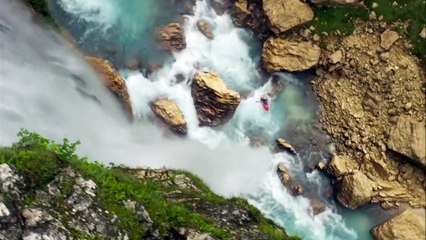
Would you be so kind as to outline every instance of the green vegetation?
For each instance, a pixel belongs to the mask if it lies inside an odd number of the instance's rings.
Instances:
[[[143,239],[147,229],[143,228],[136,213],[123,207],[123,202],[127,200],[141,202],[149,213],[155,225],[163,236],[172,228],[183,227],[195,228],[202,232],[210,232],[218,239],[232,239],[228,230],[215,225],[213,220],[206,216],[192,211],[182,204],[168,202],[164,197],[165,187],[158,183],[150,180],[140,180],[120,168],[107,168],[98,162],[90,162],[85,158],[79,158],[75,152],[76,147],[79,142],[73,143],[65,139],[62,144],[55,143],[35,133],[22,130],[18,134],[21,140],[10,147],[0,147],[0,163],[13,164],[20,175],[25,176],[34,186],[29,188],[25,200],[25,204],[37,204],[35,189],[46,189],[46,184],[55,178],[60,169],[70,166],[86,178],[91,179],[98,185],[98,192],[95,200],[98,205],[109,212],[118,216],[120,220],[120,228],[130,232],[130,239]],[[226,199],[216,195],[196,176],[184,171],[176,171],[176,174],[184,174],[191,179],[201,191],[192,191],[193,195],[209,201],[238,204],[247,208],[259,223],[261,231],[268,233],[271,239],[298,239],[288,237],[283,230],[270,221],[265,219],[258,210],[241,198]],[[64,201],[67,195],[71,193],[74,183],[74,179],[64,179],[61,184],[62,193],[54,198],[54,209],[60,208],[60,212],[69,212]],[[93,236],[84,236],[79,230],[71,229],[71,231],[76,238],[82,239],[93,238]],[[63,222],[66,227],[69,220],[69,214],[56,215]]]
[[[48,0],[25,0],[26,3],[30,6],[48,22],[48,23],[54,25],[52,26],[56,26],[56,23],[53,17],[51,16],[50,11],[48,5]]]
[[[409,28],[407,32],[403,31],[401,27],[400,27],[398,32],[404,37],[410,39],[413,45],[412,51],[415,55],[424,60],[426,56],[426,40],[421,38],[419,34],[426,25],[426,5],[424,0],[398,0],[394,1],[386,0],[364,0],[366,7],[342,7],[318,6],[314,7],[315,15],[315,19],[311,24],[315,27],[317,32],[332,32],[338,30],[345,35],[352,33],[354,29],[354,23],[357,18],[367,20],[370,13],[374,10],[377,16],[383,16],[384,21],[393,22],[400,20],[403,22],[408,22]],[[377,3],[378,7],[375,9],[372,8],[373,2]],[[395,1],[398,5],[396,6],[391,6]]]

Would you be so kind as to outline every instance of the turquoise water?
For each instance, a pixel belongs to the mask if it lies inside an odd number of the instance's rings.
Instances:
[[[177,147],[160,161],[157,151],[147,156],[158,161],[150,167],[165,162],[169,163],[166,158],[173,158],[182,152],[181,147],[188,152],[197,152],[198,159],[204,157],[203,170],[193,167],[198,164],[195,160],[185,167],[190,170],[194,169],[205,176],[215,176],[217,182],[222,183],[221,174],[215,175],[203,171],[232,171],[228,176],[234,188],[223,193],[234,194],[242,194],[271,218],[281,224],[291,233],[300,235],[306,239],[370,239],[368,230],[383,218],[380,211],[369,209],[350,211],[337,207],[332,198],[326,194],[330,187],[328,180],[316,171],[309,171],[311,153],[318,152],[320,156],[313,161],[324,161],[321,149],[313,149],[308,140],[312,135],[312,126],[315,122],[315,100],[308,88],[310,75],[279,74],[282,91],[276,96],[271,98],[271,109],[268,113],[263,110],[258,102],[259,98],[271,91],[270,76],[259,71],[260,43],[247,31],[235,28],[229,16],[217,16],[205,1],[198,1],[193,15],[185,16],[184,26],[188,47],[182,52],[171,54],[157,50],[154,35],[155,27],[179,19],[184,11],[183,4],[172,6],[169,1],[141,0],[91,0],[51,0],[51,7],[60,24],[67,28],[83,50],[91,54],[102,56],[112,61],[126,80],[136,119],[135,125],[148,125],[146,121],[152,114],[148,106],[149,101],[159,97],[166,97],[176,102],[183,112],[188,123],[188,139],[200,145],[183,148],[186,143]],[[195,72],[200,70],[217,70],[229,87],[240,92],[244,97],[232,120],[220,128],[199,127],[188,83]],[[312,216],[308,197],[293,197],[281,186],[275,173],[275,166],[280,162],[284,162],[298,181],[305,185],[309,195],[322,200],[327,204],[328,210],[316,216]],[[285,154],[253,153],[248,146],[253,139],[261,139],[266,144],[271,143],[279,135],[295,141],[301,152],[301,158],[295,159]],[[133,56],[143,64],[153,61],[164,64],[162,68],[150,74],[143,71],[130,71],[123,68],[124,62]],[[212,41],[205,38],[196,28],[196,22],[201,19],[207,21],[212,27],[215,37]],[[116,146],[133,153],[127,135],[117,135],[113,137],[115,141],[122,139]],[[250,177],[261,187],[248,193],[241,190]],[[75,125],[72,121],[63,124],[69,129],[55,129],[62,134],[72,131]],[[90,147],[104,149],[99,142],[87,140]],[[269,168],[265,176],[254,173],[258,168],[261,173],[266,164]],[[81,130],[72,134],[79,140],[86,134]],[[105,138],[91,130],[91,137],[97,140]],[[206,148],[213,149],[210,160],[205,156]],[[236,151],[224,156],[225,150],[237,146]],[[118,132],[134,128],[120,125]],[[221,190],[227,186],[212,185],[213,189]],[[101,156],[109,159],[122,156],[121,155]],[[81,114],[89,119],[91,110],[87,110],[87,115]],[[68,64],[63,69],[72,69],[72,64]],[[60,113],[69,117],[75,114]],[[247,178],[247,173],[254,174]],[[48,66],[46,72],[52,71]],[[52,109],[61,107],[55,105]],[[132,166],[137,163],[127,163]],[[162,144],[159,152],[164,148]],[[141,153],[150,151],[145,149]],[[200,153],[197,149],[204,149]]]

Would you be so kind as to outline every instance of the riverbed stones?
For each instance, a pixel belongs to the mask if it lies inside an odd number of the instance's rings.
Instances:
[[[299,0],[263,0],[263,8],[264,12],[268,19],[269,25],[271,31],[278,35],[292,28],[308,22],[312,20],[314,16],[313,12],[309,5]]]
[[[240,96],[238,92],[228,89],[224,82],[218,73],[214,71],[209,72],[199,72],[194,75],[192,85],[192,94],[200,126],[218,126],[228,121],[233,115],[240,102]]]
[[[424,168],[426,168],[426,152],[425,148],[426,144],[425,137],[425,121],[419,122],[408,115],[403,115],[399,116],[396,124],[391,129],[387,144],[388,148],[403,155],[407,157]]]
[[[202,32],[208,39],[213,39],[214,37],[214,35],[211,29],[211,26],[206,22],[202,20],[199,20],[197,23],[197,27],[201,33]]]
[[[151,110],[153,111],[158,118],[168,126],[170,130],[179,135],[183,135],[187,134],[187,123],[181,110],[175,103],[167,99],[160,99],[153,101],[150,105]]]
[[[404,240],[425,239],[426,234],[425,231],[425,225],[424,216],[422,217],[420,216],[412,210],[405,210],[404,212],[377,226],[371,231],[376,240],[386,240],[390,239],[395,240]]]
[[[380,45],[383,49],[388,50],[392,47],[392,46],[399,38],[399,36],[397,32],[388,29],[384,31],[380,36],[381,42],[380,40]]]
[[[182,50],[186,48],[186,40],[184,32],[182,26],[178,23],[170,23],[157,29],[156,34],[156,38],[162,49],[173,51],[178,51]]]
[[[124,80],[110,62],[97,57],[89,56],[85,56],[86,61],[90,64],[102,79],[105,86],[118,98],[122,105],[129,119],[133,119],[132,108],[131,103],[127,88]]]
[[[337,199],[347,208],[355,209],[369,202],[370,202],[373,191],[374,184],[363,172],[359,171],[355,171],[351,174],[345,175],[342,180],[341,187],[337,195]]]
[[[281,38],[270,37],[266,41],[263,46],[262,55],[262,62],[264,67],[268,72],[289,71],[302,71],[307,70],[317,65],[320,57],[321,51],[319,47],[311,42],[307,41],[303,42],[293,41]]]

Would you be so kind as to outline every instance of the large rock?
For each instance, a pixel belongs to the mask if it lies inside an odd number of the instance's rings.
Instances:
[[[426,168],[426,152],[425,148],[426,144],[425,137],[425,121],[419,122],[407,115],[399,115],[397,122],[393,127],[390,132],[387,144],[389,149],[404,155],[409,158],[413,160],[413,162]]]
[[[276,142],[279,148],[288,152],[293,155],[297,155],[297,152],[291,144],[287,142],[284,138],[279,137],[279,138],[276,139]]]
[[[238,27],[244,27],[247,21],[250,16],[249,5],[247,0],[235,0],[235,2],[231,12],[232,14],[232,18],[234,25]]]
[[[373,229],[372,233],[377,240],[404,240],[425,239],[425,225],[424,218],[419,216],[411,210],[405,210],[404,212],[381,224]]]
[[[194,75],[192,86],[192,96],[193,96],[198,119],[200,122],[200,126],[217,126],[226,122],[231,118],[240,102],[240,97],[239,93],[228,89],[218,73],[213,71],[211,72],[199,72]]]
[[[311,0],[309,1],[313,4],[322,5],[333,5],[350,6],[363,6],[363,0]]]
[[[170,24],[160,27],[156,32],[156,38],[162,48],[167,50],[174,51],[179,51],[186,48],[186,40],[182,26],[178,23],[170,23]]]
[[[345,156],[333,155],[332,159],[331,160],[327,165],[326,170],[330,175],[334,176],[337,180],[342,180],[340,179],[350,171],[346,165],[346,162],[349,162],[346,158]]]
[[[285,70],[288,71],[301,71],[309,69],[318,64],[321,52],[320,48],[316,45],[310,42],[296,42],[287,40],[282,38],[269,37],[263,46],[262,55],[262,59],[263,65],[268,72],[276,72]]]
[[[119,74],[116,70],[108,61],[95,57],[90,56],[86,56],[85,58],[101,77],[105,86],[117,96],[126,112],[129,119],[133,119],[132,109],[130,99],[126,85],[124,80]]]
[[[159,118],[166,124],[167,124],[172,131],[178,134],[182,134],[183,135],[187,134],[187,124],[183,114],[179,107],[173,102],[169,100],[165,99],[160,99],[155,101],[150,104],[151,109],[156,115]]]
[[[197,22],[197,26],[200,32],[201,32],[209,39],[213,39],[214,37],[214,35],[209,24],[206,22],[202,20],[200,20]]]
[[[271,30],[277,35],[299,25],[303,24],[312,20],[314,16],[313,12],[309,5],[298,0],[263,0],[263,9],[268,19]]]
[[[380,44],[381,47],[386,50],[389,50],[392,46],[399,38],[399,36],[397,32],[388,29],[384,31],[380,36],[381,41]]]
[[[370,202],[372,196],[374,183],[363,173],[360,171],[353,171],[355,173],[344,176],[342,182],[341,187],[337,195],[337,199],[346,207],[353,209],[355,209],[360,206]]]

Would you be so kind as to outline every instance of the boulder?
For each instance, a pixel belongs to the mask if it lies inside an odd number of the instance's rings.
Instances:
[[[349,170],[346,165],[345,162],[347,161],[345,156],[335,155],[334,154],[331,160],[327,165],[326,170],[330,175],[334,176],[337,180],[341,180],[341,178],[349,172]]]
[[[284,186],[288,186],[288,185],[290,182],[290,177],[289,172],[283,163],[279,163],[277,167],[277,173],[280,178],[280,179]]]
[[[295,196],[302,195],[304,192],[304,190],[302,186],[298,183],[293,183],[291,186],[291,191],[293,196]]]
[[[267,17],[271,31],[278,35],[292,28],[308,22],[312,20],[314,16],[313,12],[309,5],[299,0],[263,0],[263,8],[264,12]]]
[[[343,57],[343,52],[341,50],[337,50],[337,51],[330,55],[329,59],[330,63],[335,64],[340,63]]]
[[[169,100],[165,99],[160,99],[151,103],[150,106],[151,109],[159,119],[169,126],[170,130],[178,134],[183,135],[187,134],[187,124],[183,114],[180,108],[173,102]]]
[[[407,115],[399,115],[397,122],[390,131],[389,137],[387,143],[388,148],[405,156],[411,159],[414,163],[426,168],[426,152],[425,148],[426,144],[425,137],[425,121],[419,122]]]
[[[200,20],[197,22],[197,26],[200,32],[202,32],[208,39],[212,39],[214,38],[213,31],[212,33],[210,25],[206,22],[202,20]]]
[[[311,0],[309,1],[313,4],[320,5],[332,5],[349,6],[363,6],[363,0]]]
[[[170,23],[170,24],[160,27],[156,32],[156,38],[162,48],[166,50],[175,51],[179,51],[186,48],[186,40],[182,26],[178,23]]]
[[[262,62],[265,69],[269,72],[276,72],[285,70],[293,72],[294,71],[302,71],[307,70],[318,64],[321,52],[320,48],[316,45],[310,42],[297,42],[286,40],[282,38],[269,37],[263,46],[262,55]]]
[[[235,2],[231,12],[232,16],[232,20],[235,26],[240,27],[246,26],[245,25],[247,21],[250,17],[250,13],[247,0],[235,0]]]
[[[326,209],[326,205],[321,200],[315,199],[310,199],[310,204],[312,211],[312,212],[314,216],[319,214],[325,211]]]
[[[197,116],[201,126],[218,126],[228,121],[233,115],[240,102],[240,96],[238,92],[228,89],[223,81],[217,72],[212,71],[210,72],[199,72],[194,75],[192,85],[192,95],[197,113]]]
[[[404,240],[425,239],[425,223],[423,218],[417,215],[414,211],[410,210],[406,210],[400,214],[381,224],[372,229],[372,233],[376,240],[386,240],[390,239],[395,240]]]
[[[424,39],[426,39],[426,27],[423,27],[422,31],[419,33],[419,36]]]
[[[276,142],[279,148],[288,152],[293,155],[297,155],[297,152],[292,145],[288,143],[285,139],[280,137],[276,139]]]
[[[100,58],[89,56],[84,57],[88,62],[96,71],[102,79],[105,86],[117,96],[121,103],[130,121],[133,117],[131,103],[127,88],[124,80],[119,74],[115,68],[107,61]]]
[[[352,173],[354,174],[349,174],[344,176],[342,182],[341,187],[337,195],[337,199],[346,207],[351,209],[355,209],[360,206],[370,202],[372,196],[374,183],[362,172],[357,170]]]
[[[387,29],[380,35],[380,45],[383,49],[388,50],[392,47],[392,46],[399,38],[399,36],[397,32]]]

